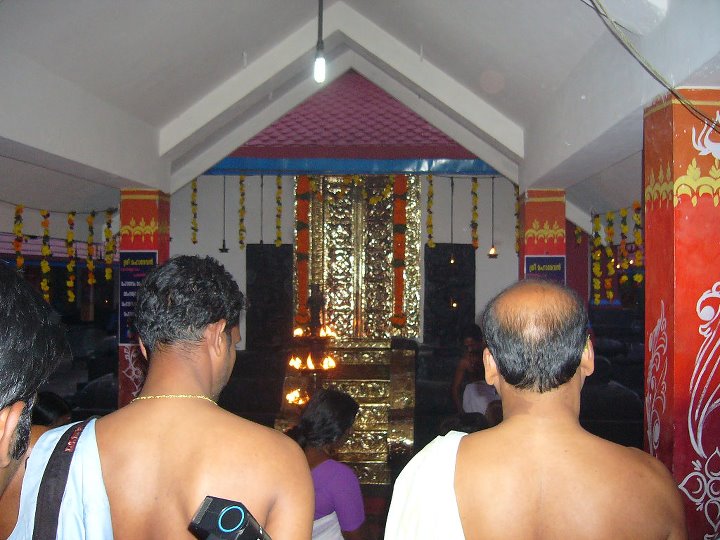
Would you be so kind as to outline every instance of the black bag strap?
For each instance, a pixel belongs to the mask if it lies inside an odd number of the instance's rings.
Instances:
[[[37,497],[33,535],[32,540],[56,540],[60,508],[68,478],[70,467],[79,438],[87,425],[95,416],[80,423],[70,426],[59,439],[47,463],[41,480]]]

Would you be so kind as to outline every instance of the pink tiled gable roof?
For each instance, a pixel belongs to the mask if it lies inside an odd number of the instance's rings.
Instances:
[[[438,158],[455,159],[477,159],[474,155],[427,122],[392,96],[356,72],[350,70],[320,90],[233,152],[229,157],[284,158],[406,159]]]

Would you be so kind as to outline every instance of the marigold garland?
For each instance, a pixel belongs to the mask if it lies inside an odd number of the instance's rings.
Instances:
[[[477,177],[472,177],[471,182],[472,215],[470,224],[473,249],[477,250],[479,246],[478,233],[478,181]]]
[[[394,272],[394,297],[393,314],[391,318],[391,324],[396,328],[404,328],[406,324],[406,315],[403,310],[405,257],[406,241],[406,215],[407,193],[407,177],[403,175],[396,175],[394,180],[393,195],[393,255],[392,264]]]
[[[601,300],[601,283],[602,271],[600,263],[602,252],[601,247],[602,243],[600,235],[601,224],[599,215],[595,215],[593,218],[593,233],[592,270],[593,302],[595,305],[599,305]]]
[[[368,198],[369,204],[374,206],[383,200],[387,199],[392,194],[393,190],[393,182],[391,177],[389,177],[381,193]],[[365,193],[365,190],[362,191]]]
[[[239,191],[238,228],[238,241],[240,249],[245,249],[246,230],[245,219],[246,215],[245,184],[245,176],[240,174],[238,182]]]
[[[20,204],[21,205],[16,205],[15,210],[13,231],[15,238],[13,242],[13,246],[16,257],[16,267],[18,270],[22,270],[24,263],[24,258],[22,254],[22,248],[24,240],[23,229],[23,216],[24,206]]]
[[[643,265],[644,252],[643,245],[643,238],[642,211],[640,203],[637,201],[633,201],[633,213],[634,229],[633,233],[635,246],[634,260],[636,267],[641,268]],[[633,277],[634,281],[639,285],[644,280],[642,273],[638,272]]]
[[[93,211],[87,216],[86,221],[88,226],[87,249],[87,255],[86,259],[88,276],[87,283],[92,286],[96,283],[94,258],[95,254],[94,237],[94,223],[96,212]]]
[[[577,226],[575,226],[574,232],[576,244],[579,245],[583,244],[582,243],[583,237],[583,231],[581,227]]]
[[[614,249],[613,251],[614,233],[614,222],[615,216],[614,212],[607,212],[605,216],[605,252],[607,260],[606,265],[606,277],[604,281],[605,295],[608,301],[612,302],[614,295],[612,278],[615,274],[616,267]]]
[[[66,287],[67,285],[67,298],[69,303],[75,303],[75,270],[76,262],[75,260],[76,252],[74,236],[74,231],[76,214],[75,210],[68,213],[67,218],[68,229],[67,229],[65,245],[68,258],[68,262],[66,266],[67,272]]]
[[[115,250],[115,240],[112,231],[112,219],[114,212],[111,210],[106,210],[105,215],[104,242],[105,240],[104,251],[105,273],[105,281],[112,281],[112,266]]]
[[[40,210],[40,214],[42,218],[41,224],[42,230],[41,263],[40,263],[42,278],[40,284],[40,288],[42,292],[44,300],[49,303],[50,299],[50,287],[49,276],[50,270],[49,257],[52,255],[49,243],[49,222],[50,212],[46,210]]]
[[[282,178],[279,174],[276,177],[276,221],[275,225],[276,233],[275,246],[279,248],[282,244]]]
[[[197,179],[193,179],[191,183],[191,211],[192,215],[191,222],[191,240],[193,244],[197,244],[197,234],[199,229],[198,224],[198,216],[197,209],[198,211],[197,196]]]
[[[428,239],[427,244],[429,248],[434,248],[436,245],[433,238],[433,212],[434,192],[433,175],[429,173],[428,178],[427,208],[426,209],[426,221],[427,237]]]
[[[297,178],[296,193],[296,258],[297,280],[297,300],[298,308],[295,319],[296,325],[301,326],[307,325],[311,319],[307,303],[309,290],[309,214],[310,200],[313,195],[311,188],[311,183],[308,176],[301,176]]]

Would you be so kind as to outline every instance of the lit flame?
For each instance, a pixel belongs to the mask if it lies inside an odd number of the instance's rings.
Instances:
[[[303,336],[304,332],[302,328],[298,327],[294,329],[293,334],[294,337],[299,337]]]
[[[286,401],[291,404],[300,405],[306,404],[309,399],[309,396],[299,388],[297,388],[286,394]]]
[[[322,337],[337,337],[337,335],[333,329],[327,325],[325,325],[320,328],[319,332],[319,336]]]
[[[336,363],[334,359],[330,356],[327,356],[323,359],[322,364],[322,368],[325,370],[332,369],[336,367]]]
[[[309,353],[307,359],[306,363],[307,369],[314,370],[315,368],[312,358],[310,354]]]
[[[294,368],[300,370],[302,367],[302,362],[300,358],[296,356],[292,356],[289,362],[289,365]]]

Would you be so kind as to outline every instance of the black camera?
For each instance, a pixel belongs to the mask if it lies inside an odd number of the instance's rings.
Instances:
[[[207,496],[193,518],[188,530],[201,540],[271,540],[270,536],[266,533],[249,511],[242,503],[215,497]]]

